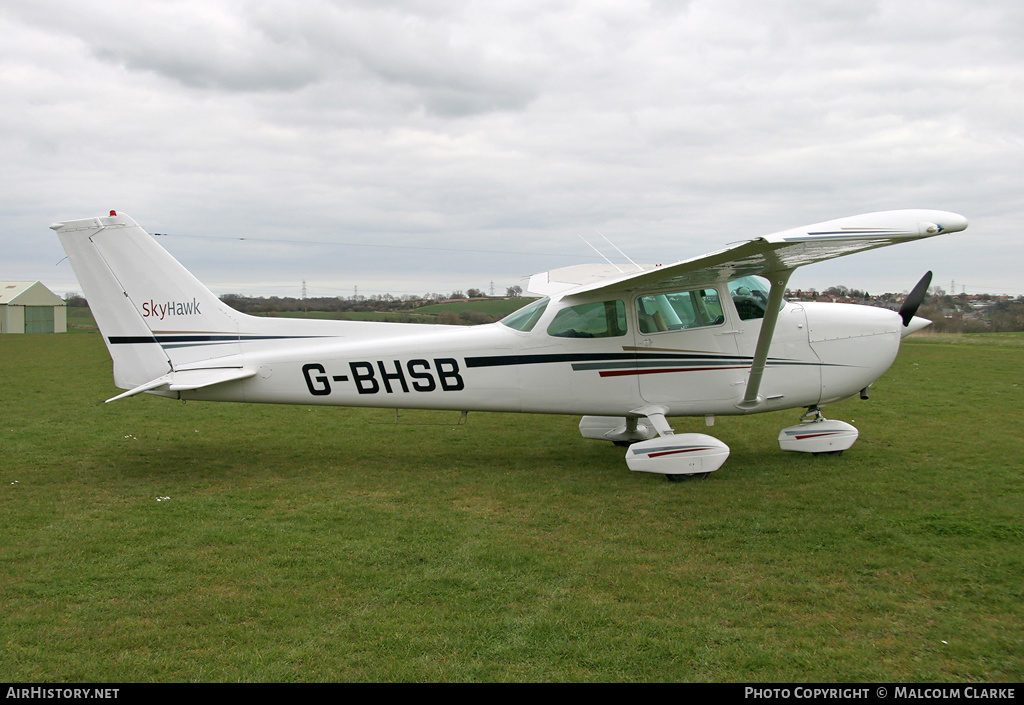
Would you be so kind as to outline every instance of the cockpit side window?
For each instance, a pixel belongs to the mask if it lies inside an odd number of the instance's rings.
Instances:
[[[765,279],[757,276],[746,276],[728,283],[728,288],[741,320],[763,319],[767,308],[770,285]]]
[[[627,329],[625,311],[625,307],[622,301],[610,301],[587,303],[569,307],[558,312],[547,329],[548,334],[555,337],[578,338],[592,338],[615,337],[626,335]]]
[[[720,298],[716,289],[706,288],[677,292],[642,296],[637,299],[637,311],[639,331],[643,334],[648,334],[717,325],[725,322]]]

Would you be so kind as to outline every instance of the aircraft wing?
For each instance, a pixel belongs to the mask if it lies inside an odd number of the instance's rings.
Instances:
[[[595,291],[677,286],[681,288],[713,282],[730,280],[749,275],[766,275],[845,255],[963,230],[967,227],[967,219],[954,213],[930,210],[898,210],[848,217],[788,230],[755,239],[695,258],[663,266],[636,268],[632,271],[612,273],[606,265],[586,265],[548,272],[531,278],[529,291],[542,294],[578,294]]]

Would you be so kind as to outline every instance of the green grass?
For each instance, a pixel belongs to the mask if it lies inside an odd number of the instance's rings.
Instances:
[[[465,311],[474,311],[488,314],[501,319],[537,299],[534,298],[496,298],[494,299],[477,299],[442,303],[425,306],[415,309],[416,313],[432,314],[436,315],[446,312],[452,312],[459,315]]]
[[[74,307],[66,306],[67,324],[67,332],[71,333],[92,332],[98,331],[98,327],[95,322],[93,315],[88,307]]]
[[[995,334],[987,333],[931,333],[926,329],[908,338],[904,341],[914,344],[976,345],[988,347],[1024,347],[1024,332],[1008,332]]]
[[[858,425],[862,439],[840,458],[781,453],[775,443],[779,428],[797,422],[797,411],[719,420],[712,432],[733,448],[726,466],[706,479],[676,483],[626,470],[622,449],[578,437],[577,418],[473,413],[463,427],[454,413],[402,412],[400,420],[444,425],[392,425],[393,411],[174,402],[144,395],[111,404],[110,363],[98,334],[0,337],[2,396],[0,463],[0,679],[7,681],[556,681],[1019,682],[1024,676],[1024,472],[1022,351],[998,335],[970,345],[914,341],[873,389],[872,399],[831,405],[826,414]],[[702,420],[675,419],[677,430],[705,431]]]

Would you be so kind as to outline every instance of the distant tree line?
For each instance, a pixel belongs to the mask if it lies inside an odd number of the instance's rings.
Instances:
[[[225,294],[220,297],[222,301],[234,309],[247,314],[267,314],[300,311],[353,312],[398,312],[407,311],[444,301],[483,298],[487,296],[478,289],[471,289],[464,293],[460,289],[449,294],[429,293],[422,296],[406,295],[399,297],[388,294],[384,294],[346,298],[338,297],[257,297],[234,294]]]
[[[918,315],[934,322],[929,328],[935,332],[960,333],[995,332],[1024,332],[1024,297],[1013,300],[995,300],[988,304],[977,307],[965,301],[966,297],[956,296],[929,297],[919,310]]]

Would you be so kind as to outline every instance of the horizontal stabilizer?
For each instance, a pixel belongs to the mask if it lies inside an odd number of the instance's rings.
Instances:
[[[168,374],[127,391],[109,399],[104,403],[107,403],[129,397],[167,385],[170,379],[170,374]]]
[[[242,368],[207,368],[172,372],[116,396],[106,401],[107,403],[149,391],[165,387],[170,391],[182,391],[193,390],[232,381],[250,378],[257,373],[253,370]]]

